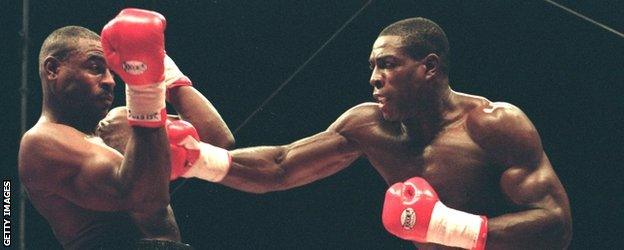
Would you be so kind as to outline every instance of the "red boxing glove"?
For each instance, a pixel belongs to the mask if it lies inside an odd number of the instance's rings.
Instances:
[[[170,144],[171,160],[171,171],[170,180],[175,180],[186,173],[199,156],[199,150],[188,150],[178,144],[189,136],[195,140],[199,140],[198,134],[195,128],[190,123],[180,120],[174,121],[167,121],[166,128]]]
[[[425,243],[435,243],[443,245],[468,249],[484,249],[487,235],[487,217],[467,213],[449,208],[440,202],[437,194],[425,179],[414,177],[402,183],[397,183],[391,186],[386,193],[382,214],[382,221],[387,231],[400,238]]]
[[[213,182],[217,182],[223,179],[229,170],[231,163],[231,157],[228,151],[199,141],[199,137],[195,128],[188,122],[181,120],[177,120],[172,122],[168,122],[166,126],[168,136],[171,148],[171,174],[170,181],[182,177],[188,178],[195,177]]]
[[[163,79],[165,53],[164,46],[164,32],[166,25],[166,20],[162,15],[156,12],[139,9],[129,8],[123,10],[113,19],[106,24],[101,33],[102,45],[107,62],[110,68],[118,74],[123,79],[126,84],[132,85],[153,84],[159,82]]]
[[[163,126],[166,120],[165,99],[165,85],[162,81],[164,77],[164,60],[165,56],[164,45],[164,32],[166,25],[165,17],[156,12],[132,8],[123,10],[103,28],[101,36],[103,50],[108,66],[121,77],[126,84],[126,99],[128,110],[128,120],[130,124],[135,126],[156,127]]]

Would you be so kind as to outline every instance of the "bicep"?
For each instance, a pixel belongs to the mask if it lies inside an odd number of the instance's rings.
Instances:
[[[512,166],[508,166],[501,176],[500,183],[503,194],[516,206],[528,208],[545,208],[553,205],[553,203],[559,203],[557,198],[562,190],[562,187],[545,154],[542,152],[540,161],[534,165],[524,164],[517,164]]]
[[[64,183],[60,189],[64,197],[73,202],[83,207],[95,210],[109,211],[124,210],[127,208],[124,204],[128,196],[120,188],[120,180],[118,172],[123,159],[121,155],[116,152],[108,152],[108,149],[104,149],[97,147],[92,148],[89,156],[84,158],[75,174],[66,177]]]
[[[538,132],[527,116],[518,108],[509,104],[501,103],[493,103],[489,106],[472,112],[467,123],[473,139],[485,150],[492,161],[505,168],[501,176],[500,183],[503,192],[511,202],[519,206],[534,206],[548,196],[550,188],[557,179],[544,152]]]
[[[79,206],[89,209],[107,211],[112,211],[122,209],[123,194],[117,189],[118,177],[117,172],[123,159],[122,155],[101,143],[94,142],[81,136],[70,136],[61,140],[52,140],[41,149],[44,153],[40,154],[44,162],[43,167],[48,171],[42,171],[40,178],[45,178],[51,191]]]
[[[320,179],[333,174],[348,166],[362,154],[353,143],[339,133],[332,131],[327,131],[295,142],[287,146],[284,153],[283,158],[279,160],[281,166],[292,179],[302,183],[306,179],[311,179],[313,180]]]
[[[515,119],[510,119],[517,127],[508,126],[509,131],[498,132],[497,140],[489,151],[495,153],[494,158],[506,168],[501,176],[500,184],[504,194],[511,202],[517,206],[527,208],[539,208],[551,211],[558,210],[567,206],[567,196],[543,149],[539,135],[537,131],[530,121],[523,114]]]

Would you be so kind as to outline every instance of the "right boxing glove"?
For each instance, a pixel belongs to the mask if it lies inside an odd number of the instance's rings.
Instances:
[[[101,36],[103,50],[108,66],[121,77],[126,84],[126,105],[128,109],[128,123],[134,126],[155,127],[164,126],[166,120],[165,99],[164,69],[164,60],[165,56],[164,45],[164,32],[166,25],[166,20],[161,14],[151,11],[130,8],[123,10],[103,28]]]
[[[190,178],[195,177],[213,182],[220,182],[227,174],[231,165],[231,157],[228,151],[200,141],[196,129],[188,122],[181,120],[172,121],[167,123],[166,128],[171,148],[171,155],[172,163],[170,180],[174,180],[180,177]]]

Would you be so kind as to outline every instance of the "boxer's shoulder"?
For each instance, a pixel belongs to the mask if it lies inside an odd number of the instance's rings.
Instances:
[[[537,155],[536,152],[541,151],[541,142],[536,129],[529,119],[521,109],[509,103],[501,102],[488,102],[486,104],[476,107],[468,113],[466,124],[467,130],[472,139],[484,149],[505,158],[510,155]]]
[[[64,145],[71,132],[66,132],[69,127],[59,124],[44,122],[39,122],[22,136],[19,153],[19,166],[18,166],[20,178],[24,185],[31,189],[36,188],[46,189],[50,187],[45,185],[52,176],[52,172],[50,166],[54,166],[54,161],[58,155],[57,151],[64,147]]]
[[[37,154],[37,152],[44,151],[45,148],[58,142],[63,142],[62,138],[67,134],[71,134],[71,132],[67,132],[67,126],[59,124],[48,122],[39,122],[26,132],[22,137],[20,143],[20,155],[26,154],[30,155],[24,160],[32,160]]]
[[[42,148],[69,144],[86,139],[89,136],[72,127],[62,124],[50,122],[39,122],[26,132],[23,136],[21,140],[20,150],[31,151],[36,151]]]
[[[379,109],[378,104],[370,102],[366,102],[355,106],[349,109],[340,116],[333,125],[329,128],[338,132],[347,132],[369,128],[372,128],[380,125],[384,122],[383,117]]]
[[[533,127],[526,115],[517,107],[509,103],[501,102],[487,102],[474,108],[468,112],[466,122],[469,132],[478,136],[482,134],[506,134],[511,131],[533,129]]]
[[[33,182],[32,185],[41,184],[45,184],[45,180],[51,180],[74,174],[86,163],[97,158],[92,156],[100,155],[97,159],[101,161],[107,160],[113,162],[112,160],[117,158],[113,150],[106,150],[107,146],[94,140],[92,136],[87,135],[69,126],[61,124],[48,122],[40,122],[24,134],[20,143],[19,160],[19,169],[20,175],[25,183]]]

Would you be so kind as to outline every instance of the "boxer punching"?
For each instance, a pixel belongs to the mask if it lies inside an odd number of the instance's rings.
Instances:
[[[374,43],[369,59],[372,72],[369,82],[377,103],[363,103],[348,110],[324,131],[286,145],[252,147],[231,151],[232,162],[216,169],[190,164],[181,177],[195,177],[217,182],[244,191],[260,193],[287,189],[307,184],[331,175],[345,168],[360,156],[365,156],[390,186],[386,194],[381,220],[388,232],[402,239],[411,241],[420,249],[466,248],[473,249],[559,249],[568,247],[571,237],[571,216],[567,195],[544,151],[538,132],[527,116],[518,107],[502,102],[493,102],[483,97],[456,92],[449,87],[449,44],[444,32],[436,23],[424,18],[410,18],[391,24],[382,31]],[[211,147],[191,136],[196,141],[191,143],[176,143],[185,149]],[[225,163],[225,154],[221,152],[219,162]]]
[[[568,247],[571,237],[571,216],[567,195],[544,151],[538,132],[527,116],[516,106],[502,102],[493,102],[483,97],[456,92],[449,87],[449,45],[444,31],[435,23],[425,18],[411,18],[394,23],[382,30],[373,45],[369,60],[372,71],[370,81],[376,103],[363,103],[348,110],[324,131],[286,145],[253,147],[231,151],[233,162],[224,178],[220,173],[204,179],[246,191],[259,193],[287,189],[303,185],[331,175],[345,168],[359,157],[365,156],[390,186],[386,195],[381,220],[388,231],[400,238],[414,242],[419,249],[460,248],[475,249],[559,249]]]

